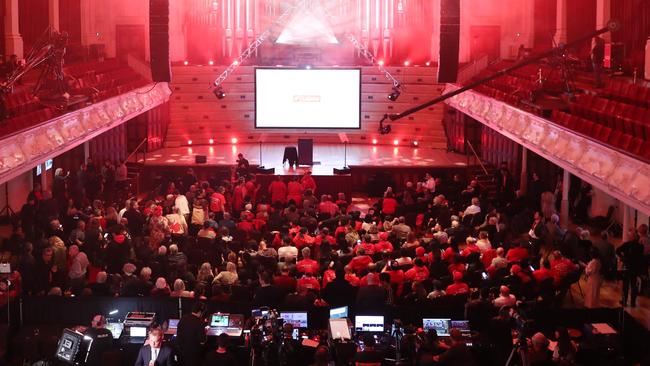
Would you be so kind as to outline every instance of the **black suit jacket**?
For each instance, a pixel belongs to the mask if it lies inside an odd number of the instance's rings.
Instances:
[[[173,366],[176,364],[172,349],[170,346],[163,344],[160,350],[157,358],[155,362],[155,366]],[[151,359],[151,347],[148,345],[144,345],[140,350],[136,359],[135,366],[148,366]]]

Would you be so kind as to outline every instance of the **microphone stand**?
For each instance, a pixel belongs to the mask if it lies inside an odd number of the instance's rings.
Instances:
[[[344,165],[343,169],[349,169],[348,165],[347,164],[347,146],[348,142],[346,140],[344,143]]]

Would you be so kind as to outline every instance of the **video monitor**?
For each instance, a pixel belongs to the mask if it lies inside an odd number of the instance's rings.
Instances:
[[[344,307],[339,307],[330,309],[330,319],[347,318],[348,316],[348,306],[342,306]]]
[[[383,332],[385,323],[384,322],[384,316],[355,316],[355,330],[358,332]]]
[[[112,335],[114,339],[119,339],[124,328],[124,324],[120,322],[107,322],[104,327],[110,331],[111,331]]]
[[[145,327],[130,327],[129,329],[129,333],[130,337],[146,337],[147,333],[147,328]]]
[[[179,319],[169,319],[168,322],[168,329],[174,329],[178,328]]]
[[[284,321],[286,323],[292,324],[296,328],[308,328],[308,316],[307,312],[280,312],[280,316]]]
[[[469,321],[465,320],[452,320],[451,322],[450,329],[455,328],[460,330],[462,334],[468,333],[470,332],[470,328]]]
[[[218,314],[213,314],[211,318],[210,325],[210,327],[227,327],[229,323],[229,319],[228,315]]]
[[[341,318],[331,318],[329,322],[331,337],[333,339],[343,339],[347,340],[351,339],[350,331],[348,326],[347,319]]]
[[[267,317],[269,313],[269,309],[267,308],[261,308],[259,309],[252,309],[251,314],[253,318],[262,318]]]
[[[449,336],[450,324],[450,319],[427,318],[423,318],[423,326],[424,330],[432,330],[432,329],[436,330],[438,336]]]

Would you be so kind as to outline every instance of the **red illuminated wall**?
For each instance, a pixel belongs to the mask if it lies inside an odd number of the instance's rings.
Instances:
[[[647,38],[650,37],[650,1],[644,0],[617,0],[615,7],[613,4],[611,12],[612,19],[618,19],[621,23],[621,29],[611,35],[614,42],[622,42],[625,46],[626,56],[631,61],[628,67],[630,71],[636,66],[641,74],[643,73],[644,65],[645,46]]]

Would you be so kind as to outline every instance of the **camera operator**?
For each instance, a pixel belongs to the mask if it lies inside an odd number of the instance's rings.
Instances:
[[[296,340],[292,338],[293,332],[293,325],[289,323],[285,323],[283,326],[283,337],[282,342],[279,348],[279,364],[282,366],[293,366],[304,365],[304,362],[301,361],[301,352],[300,354],[301,345],[300,341]]]
[[[466,345],[463,339],[462,333],[459,329],[453,328],[450,331],[450,335],[451,343],[449,349],[440,355],[433,357],[434,361],[438,361],[438,365],[455,365],[470,366],[477,365],[473,358],[471,350]]]
[[[100,315],[95,315],[91,321],[91,327],[87,329],[83,332],[85,336],[92,338],[92,345],[88,353],[86,364],[89,365],[102,365],[102,357],[105,352],[110,350],[113,346],[113,336],[110,330],[105,328],[106,320],[104,316]]]
[[[203,363],[203,366],[236,366],[237,362],[235,357],[232,352],[228,349],[229,339],[227,334],[223,333],[218,336],[217,341],[217,348],[213,351],[208,352]],[[198,365],[198,363],[192,364],[184,363],[187,365]]]
[[[356,366],[363,365],[379,365],[383,362],[384,356],[382,352],[375,349],[375,340],[373,336],[368,334],[363,337],[363,348],[355,354],[354,361]]]
[[[205,323],[203,318],[206,308],[205,303],[197,302],[194,305],[191,313],[183,316],[178,323],[177,336],[176,342],[179,348],[180,364],[188,366],[194,365],[198,365],[202,357],[203,345],[206,339],[205,328]]]

